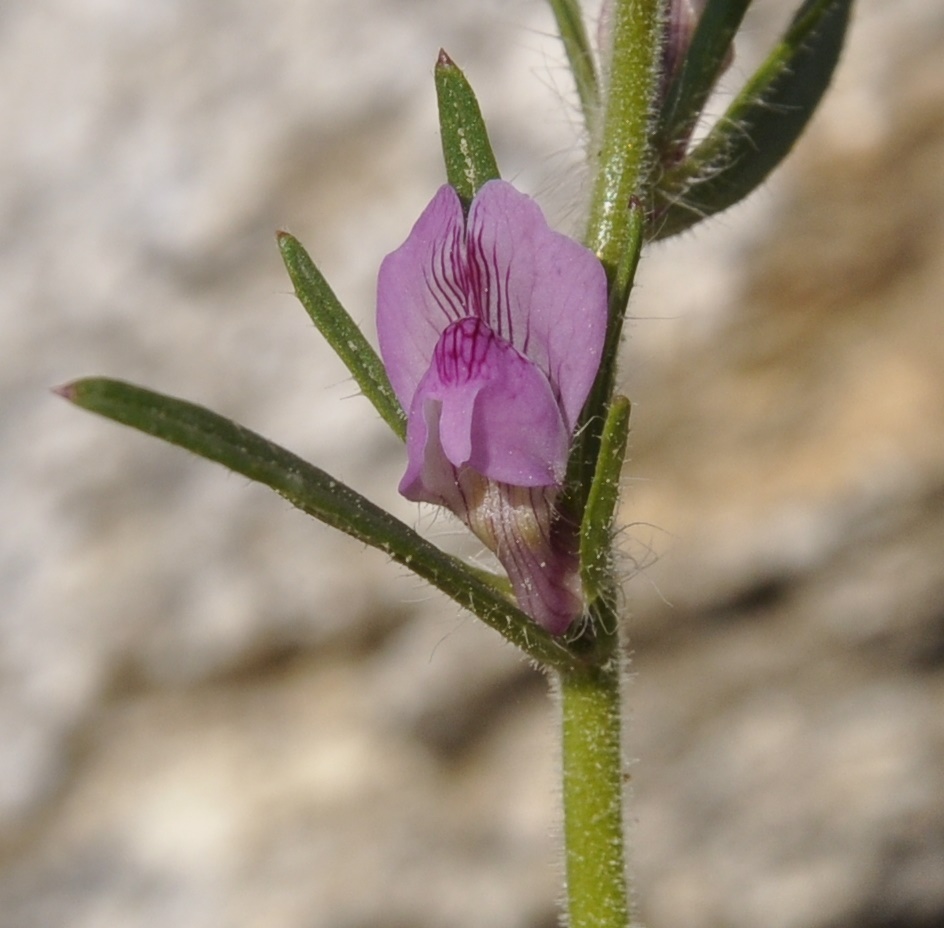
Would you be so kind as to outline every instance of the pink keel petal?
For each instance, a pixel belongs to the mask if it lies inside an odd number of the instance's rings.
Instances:
[[[417,502],[424,502],[443,506],[460,515],[465,506],[457,481],[456,470],[444,455],[439,434],[440,406],[434,401],[410,415],[408,420],[407,437],[408,462],[406,471],[399,485],[399,491],[405,498]]]
[[[437,344],[431,366],[417,389],[410,414],[407,438],[409,465],[400,490],[411,499],[425,499],[442,495],[443,458],[456,469],[467,467],[492,480],[516,486],[552,486],[562,483],[570,437],[547,379],[539,369],[477,319],[467,318],[447,328]]]

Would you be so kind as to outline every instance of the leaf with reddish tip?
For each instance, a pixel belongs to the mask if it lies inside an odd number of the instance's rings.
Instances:
[[[455,189],[466,209],[483,183],[500,177],[479,104],[471,86],[463,73],[442,49],[435,67],[435,80],[438,104],[441,140],[448,183]]]
[[[474,613],[534,659],[546,665],[561,668],[572,666],[575,660],[564,644],[554,639],[505,598],[494,584],[484,582],[476,572],[469,570],[457,559],[444,553],[398,519],[325,472],[243,426],[198,405],[108,378],[85,378],[58,388],[56,392],[76,405],[186,449],[267,486],[302,511],[368,545],[379,549]]]

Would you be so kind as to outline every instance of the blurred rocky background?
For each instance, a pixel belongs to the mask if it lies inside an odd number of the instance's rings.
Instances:
[[[494,635],[398,569],[225,471],[68,407],[46,388],[86,373],[109,373],[211,405],[293,448],[451,546],[460,542],[454,525],[395,498],[403,455],[291,297],[272,233],[285,226],[306,244],[353,313],[372,331],[374,273],[441,181],[431,71],[444,45],[476,85],[505,174],[539,199],[558,226],[577,229],[582,189],[576,109],[548,12],[539,0],[270,0],[40,0],[4,0],[0,13],[0,918],[2,928],[551,928],[560,881],[555,715],[543,680]],[[622,369],[636,410],[623,504],[628,646],[635,675],[627,696],[638,917],[654,928],[941,928],[944,917],[944,9],[936,0],[860,1],[847,53],[829,99],[787,167],[746,205],[645,257]],[[726,85],[733,89],[791,11],[787,0],[756,0]]]

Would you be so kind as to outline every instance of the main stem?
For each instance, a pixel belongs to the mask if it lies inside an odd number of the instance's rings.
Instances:
[[[612,46],[609,61],[609,80],[606,89],[602,133],[598,149],[598,165],[592,193],[586,243],[598,255],[610,274],[615,274],[633,237],[630,208],[635,198],[645,202],[645,183],[650,167],[650,133],[659,78],[662,0],[617,0],[613,9]]]
[[[646,212],[651,198],[648,190],[651,171],[651,135],[660,75],[659,70],[664,0],[615,0],[612,13],[612,44],[609,50],[600,140],[594,140],[591,158],[595,169],[585,241],[601,260],[609,282],[609,315],[605,348],[599,371],[583,414],[584,429],[580,431],[568,476],[572,486],[571,495],[574,511],[582,513],[599,446],[599,433],[606,416],[616,380],[616,365],[623,323],[645,232]]]
[[[593,626],[596,637],[595,657],[588,666],[560,671],[564,820],[569,928],[628,928],[630,910],[624,833],[621,681],[623,672],[617,617],[597,603]],[[661,23],[664,0],[615,0],[612,17],[612,40],[597,168],[592,192],[586,243],[599,257],[608,275],[610,294],[606,354],[585,411],[586,433],[578,449],[580,461],[589,465],[597,459],[600,429],[611,400],[621,328],[643,239],[650,160],[651,133],[659,78]],[[578,486],[586,488],[592,467],[579,469]]]
[[[562,744],[564,820],[569,928],[625,928],[630,921],[623,827],[623,774],[620,689],[622,670],[618,654],[614,653],[603,666],[577,671],[564,671],[560,676],[563,728]]]

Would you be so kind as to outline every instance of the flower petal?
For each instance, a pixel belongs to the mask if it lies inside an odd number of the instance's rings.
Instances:
[[[456,470],[443,453],[439,430],[441,406],[437,402],[422,403],[409,415],[407,429],[408,465],[398,487],[400,494],[410,500],[443,506],[461,516],[466,506],[458,484]]]
[[[442,484],[447,471],[440,457],[457,470],[466,466],[492,480],[523,487],[559,485],[563,480],[570,436],[550,386],[541,370],[476,318],[467,318],[448,327],[436,345],[428,372],[418,386],[409,415],[407,437],[408,467],[400,488],[406,497],[443,503],[453,492]]]
[[[419,218],[403,245],[385,258],[380,267],[377,289],[377,327],[380,349],[390,381],[404,409],[409,410],[418,384],[427,370],[439,336],[450,323],[469,314],[464,293],[464,218],[461,204],[454,189],[445,184],[439,190]]]
[[[486,480],[468,472],[461,477],[463,497],[468,508],[460,514],[471,530],[495,553],[511,581],[520,608],[553,635],[563,634],[584,609],[575,540],[569,533],[571,528],[555,516],[553,505],[557,488],[541,487],[517,487]]]
[[[504,181],[489,181],[479,191],[470,208],[467,223],[467,256],[471,310],[543,370],[559,398],[568,431],[572,431],[599,368],[607,321],[607,285],[604,270],[595,255],[579,243],[550,229],[536,203]]]

